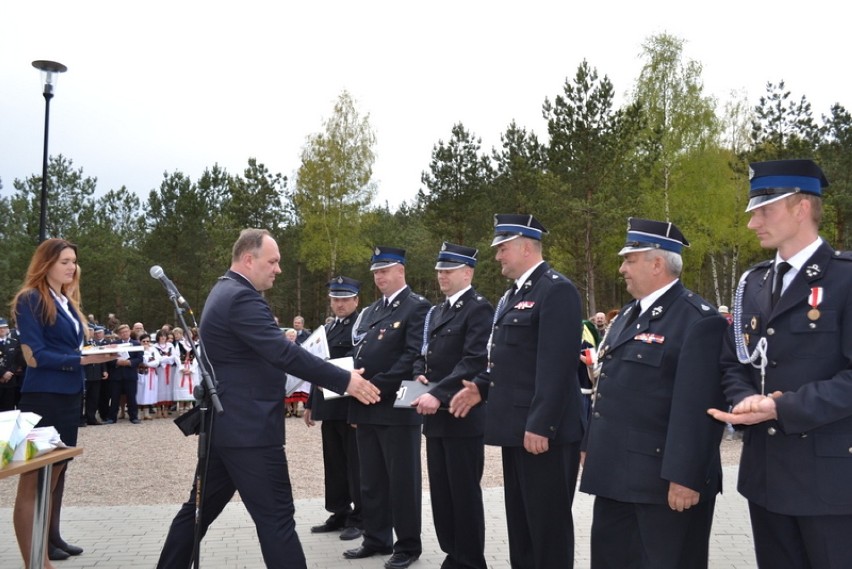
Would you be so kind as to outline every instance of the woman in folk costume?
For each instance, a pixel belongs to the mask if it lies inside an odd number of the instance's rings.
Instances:
[[[157,412],[156,417],[161,418],[167,418],[169,408],[174,400],[174,387],[177,376],[177,350],[173,344],[169,343],[167,339],[168,333],[160,329],[156,335],[157,342],[154,346],[160,357],[160,363],[157,369],[158,383],[158,393]]]
[[[137,403],[140,409],[141,419],[148,420],[153,418],[154,414],[153,408],[158,402],[158,381],[157,370],[160,364],[161,358],[158,351],[153,346],[149,335],[146,333],[139,336],[139,341],[144,348],[143,357],[143,363],[138,367]]]
[[[177,376],[175,380],[174,391],[174,399],[178,405],[178,413],[183,413],[191,407],[194,400],[193,391],[199,380],[199,370],[193,351],[193,346],[190,339],[186,337],[182,328],[176,326],[172,331],[175,339],[174,344],[177,350],[178,364]]]

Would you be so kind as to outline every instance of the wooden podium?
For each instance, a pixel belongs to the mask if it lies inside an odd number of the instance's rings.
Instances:
[[[47,540],[51,493],[50,486],[53,465],[58,462],[63,461],[82,454],[83,449],[79,447],[70,447],[56,450],[27,461],[12,462],[0,470],[0,479],[23,474],[34,471],[38,471],[38,481],[36,490],[32,540],[29,568],[41,568],[44,564],[45,545]]]

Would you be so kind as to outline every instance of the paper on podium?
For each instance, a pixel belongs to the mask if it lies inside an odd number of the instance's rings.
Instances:
[[[328,362],[348,371],[352,371],[354,368],[354,359],[351,357],[344,357],[340,358],[329,359]],[[325,399],[333,399],[348,396],[350,395],[348,393],[340,394],[325,388],[321,388]]]

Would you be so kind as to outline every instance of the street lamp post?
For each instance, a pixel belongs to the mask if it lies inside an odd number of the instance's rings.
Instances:
[[[32,61],[33,66],[41,71],[42,78],[44,85],[43,95],[45,100],[44,138],[42,184],[40,200],[39,243],[43,242],[46,237],[47,186],[48,166],[48,149],[49,115],[50,101],[53,97],[56,80],[58,74],[67,71],[67,67],[60,63],[52,61],[42,60]]]

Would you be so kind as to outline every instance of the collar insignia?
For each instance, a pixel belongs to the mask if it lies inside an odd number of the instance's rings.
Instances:
[[[663,307],[659,305],[653,308],[651,312],[652,316],[656,317],[663,313]]]
[[[816,276],[821,272],[821,267],[817,264],[812,264],[812,265],[805,267],[805,272],[808,278],[812,278]]]

